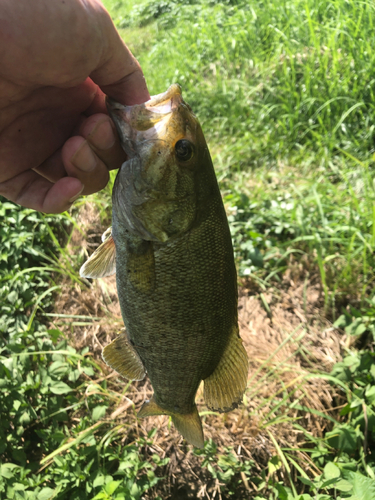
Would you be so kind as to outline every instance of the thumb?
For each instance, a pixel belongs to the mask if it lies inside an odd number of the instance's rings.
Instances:
[[[104,43],[101,60],[97,68],[90,74],[90,78],[100,87],[103,92],[122,104],[128,105],[139,104],[147,101],[150,97],[142,70],[138,62],[122,40],[111,19],[108,12],[103,8],[101,20],[102,39]]]

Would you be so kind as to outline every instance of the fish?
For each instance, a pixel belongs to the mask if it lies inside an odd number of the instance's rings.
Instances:
[[[203,379],[203,396],[208,409],[220,412],[230,411],[240,405],[247,384],[248,358],[239,333],[237,305],[237,277],[230,231],[221,195],[210,155],[202,129],[190,106],[183,100],[181,86],[173,83],[167,91],[154,96],[143,104],[125,106],[107,97],[107,107],[128,158],[119,169],[112,192],[112,226],[103,235],[103,242],[80,269],[80,276],[87,278],[100,278],[116,273],[116,284],[125,330],[103,349],[103,360],[122,376],[131,380],[141,380],[148,374],[154,392],[150,401],[145,401],[138,414],[139,418],[157,415],[169,415],[175,427],[188,442],[201,449],[204,445],[203,427],[195,401],[197,391]]]

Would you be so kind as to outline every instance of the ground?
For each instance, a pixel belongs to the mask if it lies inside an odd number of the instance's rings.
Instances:
[[[228,414],[220,415],[206,410],[200,390],[197,396],[197,404],[203,420],[205,439],[212,439],[219,451],[225,454],[228,447],[233,448],[242,462],[253,461],[259,472],[277,455],[275,446],[289,447],[297,460],[306,470],[316,474],[318,470],[304,450],[306,433],[321,437],[331,424],[325,415],[337,417],[340,399],[337,391],[322,374],[329,373],[335,363],[341,359],[341,350],[345,339],[323,315],[324,302],[319,277],[306,277],[302,264],[291,261],[280,283],[262,291],[257,284],[249,279],[240,281],[238,307],[240,332],[250,360],[249,381],[243,405]],[[81,320],[65,325],[65,331],[73,345],[78,348],[89,346],[91,355],[102,365],[109,389],[119,396],[106,415],[109,425],[123,424],[122,443],[129,442],[135,437],[146,436],[153,428],[157,429],[148,450],[171,458],[163,473],[168,478],[163,483],[164,495],[168,492],[168,498],[208,498],[223,497],[220,491],[220,480],[201,468],[201,459],[179,434],[166,416],[152,417],[137,421],[136,414],[144,400],[153,395],[149,380],[129,383],[106,366],[101,358],[101,351],[123,327],[114,276],[107,278],[76,284],[73,290],[68,278],[62,292],[55,302],[55,313],[87,317],[83,325]],[[75,230],[70,243],[70,251],[90,254],[100,243],[100,237],[107,227],[100,226],[95,205],[85,204],[78,216],[80,231]],[[247,489],[249,494],[255,494],[257,485],[248,483],[245,474],[238,471],[242,482],[236,494]],[[62,322],[57,318],[53,325],[62,328]]]

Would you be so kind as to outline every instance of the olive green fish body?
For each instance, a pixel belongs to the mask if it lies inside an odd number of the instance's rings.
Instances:
[[[230,231],[210,155],[199,123],[182,97],[180,87],[173,84],[168,91],[152,98],[146,104],[127,107],[110,100],[107,106],[118,130],[122,145],[129,157],[117,174],[112,196],[113,208],[112,229],[103,234],[103,242],[81,269],[81,277],[101,277],[116,273],[117,288],[126,332],[121,334],[103,350],[103,357],[108,364],[126,378],[140,380],[148,373],[154,392],[153,398],[144,404],[138,415],[142,417],[161,414],[171,415],[176,428],[195,446],[203,446],[203,431],[195,403],[195,396],[200,383],[204,380],[204,398],[209,408],[220,411],[229,411],[238,405],[246,388],[248,365],[247,355],[239,335],[237,316],[237,285]]]
[[[117,286],[122,313],[129,337],[146,368],[155,392],[155,399],[162,409],[184,413],[191,413],[196,392],[201,380],[207,378],[215,369],[222,355],[228,339],[228,334],[237,322],[237,300],[236,277],[230,233],[214,172],[207,157],[207,169],[210,176],[210,192],[204,184],[199,202],[200,210],[190,230],[166,243],[148,242],[154,254],[154,282],[151,289],[145,291],[135,285],[126,263],[131,259],[136,259],[137,245],[129,243],[129,235],[113,213],[113,236],[116,246],[116,258]],[[142,267],[142,257],[138,263]]]

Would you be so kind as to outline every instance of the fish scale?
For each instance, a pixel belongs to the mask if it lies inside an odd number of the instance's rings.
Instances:
[[[104,349],[103,356],[106,362],[126,378],[140,380],[147,372],[154,390],[153,399],[144,403],[139,413],[140,417],[162,414],[171,415],[176,428],[193,444],[203,447],[203,431],[194,399],[200,383],[204,379],[204,397],[209,408],[219,411],[228,411],[238,405],[246,387],[248,364],[247,356],[239,336],[237,314],[237,282],[230,231],[209,152],[198,121],[182,98],[180,88],[174,84],[168,91],[152,98],[146,104],[127,107],[109,100],[108,108],[118,130],[122,144],[131,158],[120,167],[113,190],[112,232],[81,269],[81,276],[100,277],[116,271],[116,280],[121,310],[126,330]]]

